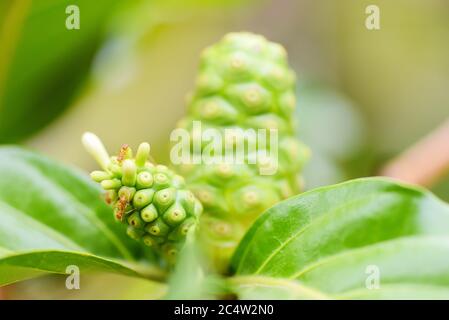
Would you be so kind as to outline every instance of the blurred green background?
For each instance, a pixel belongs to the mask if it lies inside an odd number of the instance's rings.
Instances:
[[[122,142],[135,145],[144,140],[151,142],[153,157],[160,162],[167,162],[169,135],[176,122],[185,113],[184,96],[193,87],[200,51],[229,32],[246,30],[258,33],[285,46],[289,54],[289,60],[298,75],[298,136],[312,148],[312,157],[305,173],[306,186],[310,188],[333,183],[360,176],[373,175],[384,163],[445,121],[449,114],[449,2],[445,0],[369,0],[259,0],[188,0],[184,1],[52,0],[1,0],[0,5],[0,144],[21,144],[69,164],[88,170],[96,166],[82,149],[79,138],[85,130],[96,132],[111,150],[118,150]],[[6,290],[11,297],[35,297],[40,295],[43,280],[33,280]],[[370,3],[380,7],[380,30],[368,30],[365,26],[365,9]],[[125,279],[96,278],[89,279],[90,289],[83,290],[86,298],[91,296],[111,298],[111,293],[98,293],[97,287]],[[80,7],[80,30],[68,30],[65,25],[67,6],[72,4]],[[160,288],[144,297],[140,293],[148,284],[136,284],[137,280],[131,280],[129,293],[117,293],[116,297],[142,298],[159,295]],[[449,176],[432,189],[441,197],[449,201]],[[50,290],[49,297],[65,295]]]

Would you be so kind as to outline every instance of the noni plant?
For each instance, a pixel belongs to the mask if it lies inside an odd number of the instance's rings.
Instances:
[[[178,251],[182,246],[189,231],[194,229],[202,210],[201,204],[190,191],[186,189],[184,179],[170,170],[164,165],[155,165],[149,161],[150,151],[150,145],[146,143],[140,143],[134,158],[132,150],[128,145],[122,145],[118,155],[110,157],[100,139],[92,133],[84,133],[82,140],[84,145],[87,150],[96,160],[101,167],[102,171],[93,171],[90,176],[94,181],[98,182],[105,191],[105,201],[114,208],[114,215],[116,219],[128,225],[127,234],[135,240],[140,240],[146,245],[153,248],[164,257],[167,262],[171,264],[175,262]]]
[[[205,213],[201,221],[202,225],[201,231],[208,250],[218,265],[224,266],[247,228],[264,210],[283,199],[300,192],[302,183],[300,173],[309,151],[295,136],[293,114],[296,105],[295,88],[295,72],[288,66],[286,50],[279,44],[267,41],[263,36],[245,32],[227,34],[221,41],[205,49],[202,54],[195,88],[188,98],[188,115],[178,123],[178,127],[187,130],[191,139],[190,157],[174,168],[185,177],[190,187],[204,206]],[[209,129],[215,130],[221,141],[208,138],[202,133]],[[205,154],[209,155],[208,162],[195,160]],[[263,133],[262,139],[254,133]],[[225,156],[232,155],[231,159]]]
[[[195,87],[189,99],[187,115],[173,132],[172,137],[184,137],[171,150],[172,168],[151,161],[149,143],[141,143],[134,153],[128,145],[123,145],[116,156],[110,156],[98,137],[90,132],[83,135],[83,144],[100,166],[91,176],[23,148],[11,146],[0,146],[0,286],[47,274],[69,274],[68,267],[77,267],[82,274],[92,271],[109,272],[151,280],[158,298],[325,299],[449,299],[449,205],[423,188],[384,178],[363,178],[302,192],[301,169],[308,155],[307,149],[295,137],[293,115],[295,104],[295,75],[288,66],[285,49],[251,33],[231,33],[203,52]]]

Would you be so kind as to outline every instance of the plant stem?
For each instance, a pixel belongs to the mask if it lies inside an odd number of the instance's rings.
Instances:
[[[449,172],[449,118],[446,122],[406,150],[397,157],[393,159],[380,171],[380,175],[391,177],[407,182],[429,187],[436,184],[440,180]]]

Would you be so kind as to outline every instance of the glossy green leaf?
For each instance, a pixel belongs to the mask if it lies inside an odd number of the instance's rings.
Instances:
[[[442,286],[449,287],[449,236],[417,236],[415,237],[406,237],[376,244],[334,255],[310,265],[294,275],[294,278],[326,292],[337,293],[356,289],[369,287],[370,278],[368,274],[373,274],[373,266],[381,278],[381,285],[396,284],[416,284]]]
[[[260,275],[301,280],[304,285],[333,294],[365,289],[371,264],[379,269],[380,283],[389,285],[398,284],[449,286],[449,206],[426,191],[381,178],[364,178],[310,191],[282,202],[268,210],[256,221],[242,241],[233,258],[232,265],[234,272],[243,275]]]
[[[31,134],[53,119],[63,111],[78,92],[82,83],[86,80],[92,59],[104,36],[103,27],[114,10],[118,1],[104,0],[91,1],[85,0],[51,0],[41,1],[26,0],[22,1],[7,1],[1,4],[0,25],[0,143],[16,141]],[[66,8],[70,5],[77,5],[80,12],[80,29],[66,29],[66,20],[72,12],[66,13]]]
[[[54,273],[65,274],[68,266],[78,266],[80,273],[96,271],[117,273],[132,276],[140,276],[137,272],[119,262],[82,252],[76,252],[52,250],[40,251],[13,254],[8,254],[0,258],[0,285],[3,285],[26,279],[32,278],[50,273]]]
[[[124,226],[115,222],[111,210],[102,200],[99,189],[85,175],[31,152],[12,147],[2,147],[0,153],[0,285],[28,278],[49,272],[65,273],[65,268],[71,264],[77,265],[81,270],[97,270],[117,272],[129,275],[136,275],[135,266],[142,256],[141,247],[126,236]]]

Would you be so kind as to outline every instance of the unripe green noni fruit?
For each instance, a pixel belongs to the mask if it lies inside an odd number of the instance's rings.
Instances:
[[[247,32],[227,34],[222,40],[208,48],[202,53],[198,75],[194,90],[188,97],[188,115],[178,123],[178,128],[188,132],[189,157],[177,162],[175,168],[177,172],[185,177],[189,186],[204,206],[201,231],[207,248],[219,269],[225,267],[230,256],[247,228],[262,212],[279,201],[301,191],[301,170],[308,156],[308,149],[295,137],[293,115],[296,106],[295,87],[295,72],[288,66],[286,50],[278,44],[267,41],[264,37]],[[175,155],[172,147],[172,161]]]
[[[162,255],[168,263],[174,263],[177,253],[181,248],[187,235],[198,223],[198,219],[202,211],[202,206],[192,192],[186,189],[184,178],[176,174],[165,166],[152,164],[149,160],[150,148],[148,143],[140,144],[134,158],[131,148],[127,145],[123,145],[118,155],[110,157],[98,137],[91,133],[84,133],[82,141],[86,148],[102,167],[102,171],[94,171],[90,174],[93,180],[100,183],[105,192],[105,201],[113,207],[115,218],[119,221],[128,225],[127,232],[130,237],[143,243]]]

